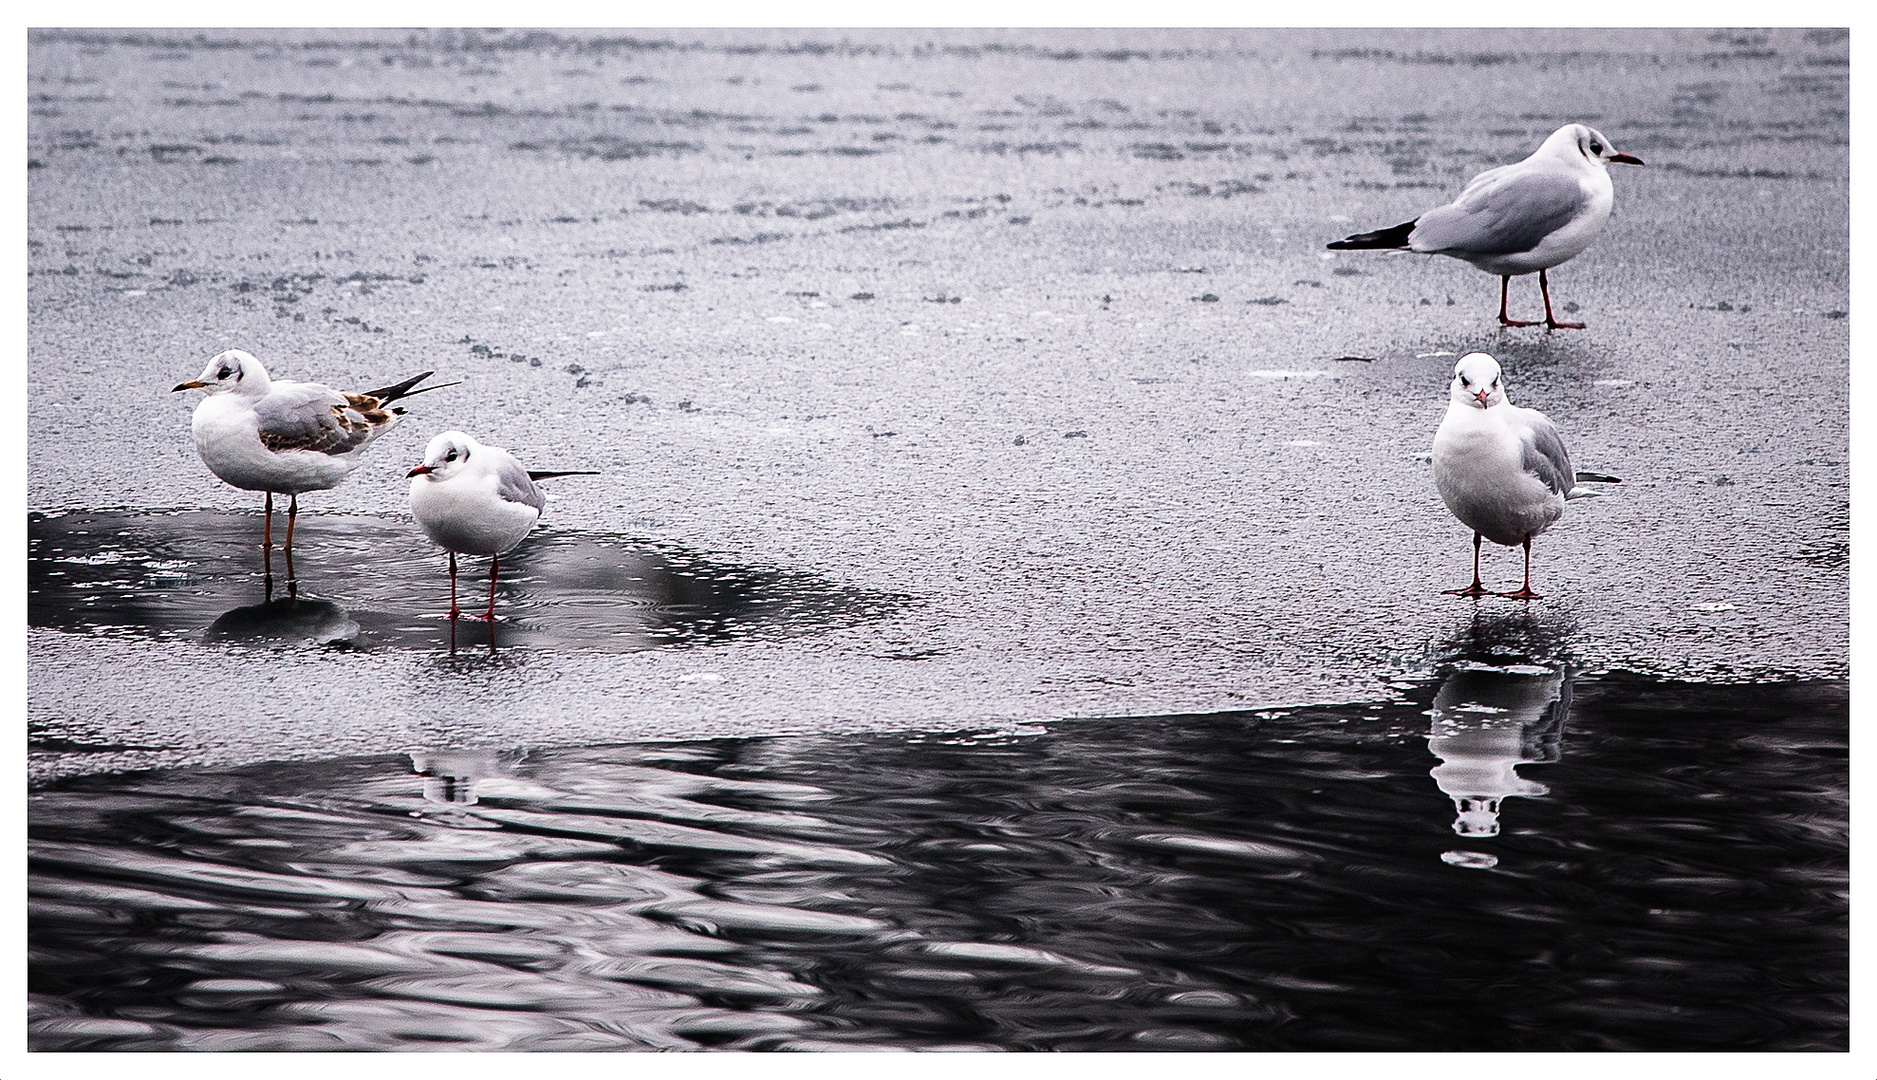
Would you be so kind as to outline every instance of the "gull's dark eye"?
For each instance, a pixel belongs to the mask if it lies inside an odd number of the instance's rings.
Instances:
[[[1461,376],[1460,380],[1463,386],[1463,387],[1471,385],[1470,381],[1466,376]]]
[[[233,374],[232,369],[224,368],[219,371],[217,376],[218,380],[226,380]]]
[[[1599,155],[1603,152],[1603,146],[1598,142],[1594,140],[1589,144],[1589,148],[1592,154]]]
[[[445,460],[448,461],[455,461],[458,456],[456,449],[451,449],[447,454]]]

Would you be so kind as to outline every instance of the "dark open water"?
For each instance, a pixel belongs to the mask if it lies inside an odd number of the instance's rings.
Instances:
[[[1056,723],[1013,733],[789,737],[540,749],[516,747],[72,778],[39,788],[31,799],[30,1044],[35,1050],[816,1048],[1584,1050],[1847,1049],[1847,684],[1708,686],[1472,664],[1389,703],[1238,714]]]

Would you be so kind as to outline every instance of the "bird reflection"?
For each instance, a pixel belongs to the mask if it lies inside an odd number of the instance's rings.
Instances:
[[[1474,611],[1447,638],[1437,655],[1440,662],[1462,665],[1536,664],[1555,668],[1570,654],[1579,630],[1575,616],[1566,608],[1547,606],[1539,611],[1523,604],[1519,610],[1488,614]]]
[[[1462,837],[1481,838],[1496,836],[1500,832],[1499,816],[1502,799],[1513,796],[1540,797],[1548,793],[1546,786],[1519,776],[1515,768],[1520,764],[1553,763],[1560,759],[1560,738],[1570,708],[1571,686],[1568,670],[1526,665],[1502,667],[1465,666],[1449,676],[1436,695],[1428,749],[1442,762],[1430,771],[1440,789],[1452,799],[1457,813],[1452,829]]]
[[[414,771],[425,777],[423,793],[426,802],[440,804],[447,813],[478,804],[475,786],[478,779],[510,775],[527,754],[524,750],[448,749],[437,751],[415,751],[410,754]]]
[[[493,618],[486,621],[475,620],[475,624],[481,627],[485,633],[489,655],[493,657],[497,654],[496,623]],[[455,657],[459,654],[458,635],[459,618],[452,616],[447,619],[448,629],[448,656]],[[465,647],[475,643],[468,642]]]
[[[343,608],[330,601],[290,597],[234,608],[219,616],[205,631],[204,637],[207,641],[268,643],[299,642],[356,644],[362,630]]]

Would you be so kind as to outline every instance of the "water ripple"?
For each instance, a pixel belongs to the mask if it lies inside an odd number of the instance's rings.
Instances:
[[[1055,724],[1025,737],[832,736],[531,750],[443,748],[390,758],[73,778],[44,787],[30,798],[30,1045],[37,1050],[1156,1049],[1843,1049],[1847,1040],[1845,684],[1675,689],[1696,724],[1668,727],[1632,705],[1666,693],[1658,683],[1510,669],[1467,670],[1372,709]]]

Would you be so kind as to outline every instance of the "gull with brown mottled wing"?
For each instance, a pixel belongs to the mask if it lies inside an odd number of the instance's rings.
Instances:
[[[434,372],[427,371],[385,388],[346,394],[321,384],[271,379],[258,358],[236,348],[213,356],[198,378],[178,384],[172,392],[199,388],[208,394],[195,408],[191,422],[194,441],[202,460],[217,477],[239,489],[265,491],[263,544],[266,578],[271,586],[271,520],[275,493],[289,495],[287,534],[283,546],[290,584],[294,575],[291,551],[298,493],[333,488],[356,468],[365,449],[399,421],[405,410],[391,403],[436,387],[415,388]]]

